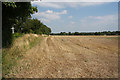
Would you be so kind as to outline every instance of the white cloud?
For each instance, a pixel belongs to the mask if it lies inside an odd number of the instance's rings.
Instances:
[[[59,9],[58,8],[73,7],[82,7],[91,6],[95,6],[99,5],[106,4],[106,2],[70,2],[64,3],[66,2],[62,3],[58,2],[59,3],[55,2],[30,2],[34,5],[35,5],[43,7],[55,8]]]
[[[72,21],[71,20],[70,25],[74,25],[75,23],[76,22]]]
[[[51,10],[48,10],[44,12],[39,12],[32,15],[36,18],[37,18],[43,22],[49,22],[53,20],[56,20],[61,18],[61,15],[67,14],[67,10],[64,10],[60,12],[55,12]]]
[[[92,6],[101,5],[106,3],[102,2],[79,2],[77,3],[69,3],[67,4],[71,7],[75,7],[82,6],[80,7]]]
[[[72,16],[68,16],[70,19],[74,17]]]
[[[47,19],[43,18],[39,18],[40,21],[43,22],[51,22]]]
[[[45,7],[58,8],[64,8],[64,6],[60,5],[57,3],[51,3],[47,2],[46,4],[46,2],[40,3],[42,2],[30,2],[34,5],[41,6],[41,7]]]
[[[86,28],[91,29],[89,28],[93,28],[98,29],[96,28],[103,30],[103,28],[107,29],[111,29],[118,26],[118,21],[117,23],[118,20],[117,15],[108,15],[104,16],[89,16],[84,18],[80,20],[80,26]]]
[[[63,14],[67,14],[67,10],[63,10],[62,12],[54,12],[51,10],[47,10],[46,13],[51,14],[59,14],[57,15]]]
[[[41,2],[118,2],[119,0],[41,0]],[[38,1],[35,1],[35,2],[38,2]],[[39,0],[40,1],[40,0]]]
[[[67,10],[63,10],[60,14],[67,14]]]
[[[49,13],[53,13],[53,11],[52,10],[48,10],[45,12]]]

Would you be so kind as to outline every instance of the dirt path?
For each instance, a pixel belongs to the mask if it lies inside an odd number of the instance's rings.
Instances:
[[[106,78],[111,77],[109,78],[114,78],[118,76],[117,71],[118,73],[118,58],[117,56],[118,52],[117,39],[110,38],[110,39],[98,37],[67,37],[51,36],[49,37],[44,37],[44,40],[26,53],[23,58],[19,61],[17,66],[13,68],[13,69],[9,75],[8,77],[27,78],[70,78],[97,78],[101,77],[102,78]]]

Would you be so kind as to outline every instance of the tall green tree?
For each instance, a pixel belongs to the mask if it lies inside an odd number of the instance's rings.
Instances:
[[[37,12],[37,7],[32,7],[30,2],[3,2],[2,5],[2,43],[3,47],[8,46],[12,43],[12,37],[11,28],[12,26],[17,27],[16,25],[18,25],[17,21],[21,20],[21,18],[23,22],[20,23],[22,24],[26,19],[31,17],[31,13],[32,14],[35,12]]]

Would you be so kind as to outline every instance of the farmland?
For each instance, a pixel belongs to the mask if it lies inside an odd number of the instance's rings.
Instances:
[[[25,53],[27,54],[23,54],[23,58],[22,58],[18,61],[17,62],[18,64],[12,68],[9,74],[4,76],[5,77],[25,78],[117,78],[118,76],[118,41],[117,36],[45,36],[47,37],[43,37],[41,41],[32,48]]]

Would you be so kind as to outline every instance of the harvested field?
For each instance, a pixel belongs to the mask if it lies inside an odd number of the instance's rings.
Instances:
[[[118,41],[117,36],[50,36],[48,37],[44,37],[44,39],[34,47],[28,51],[27,52],[27,53],[23,55],[24,57],[16,63],[19,63],[12,69],[10,74],[5,76],[6,77],[25,78],[117,78],[118,76]]]

